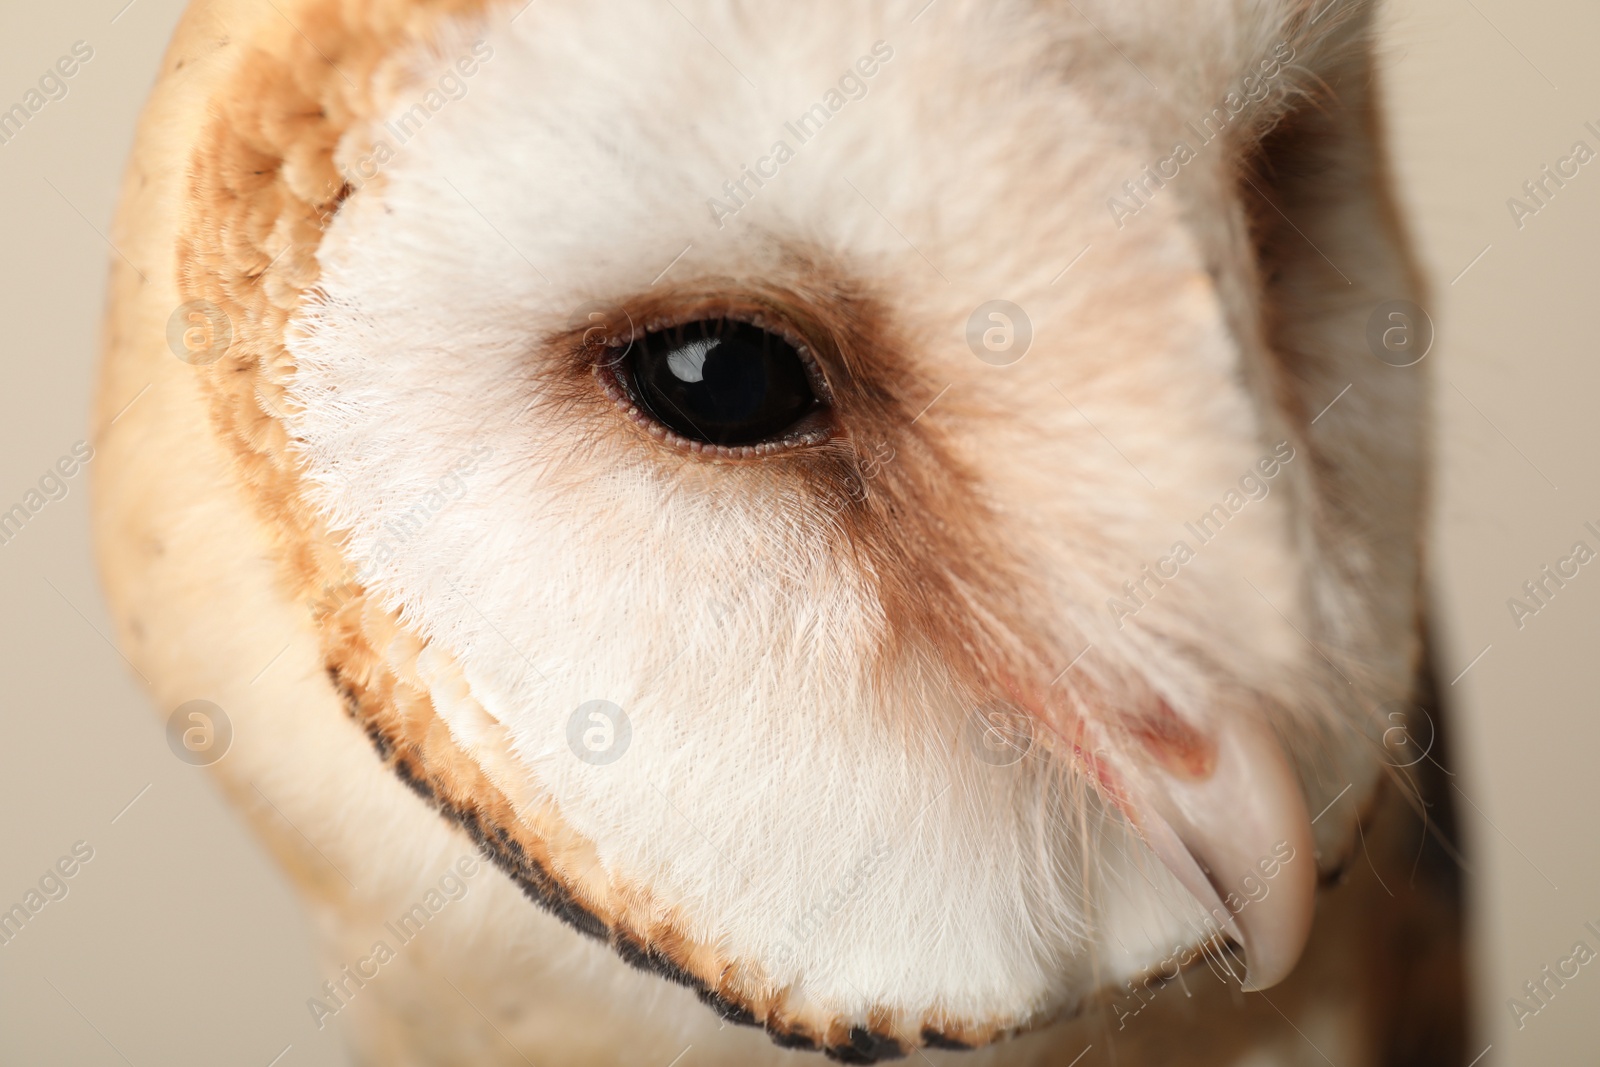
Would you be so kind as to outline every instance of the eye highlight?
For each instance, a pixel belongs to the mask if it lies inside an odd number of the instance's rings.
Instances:
[[[729,449],[757,448],[759,452],[811,443],[826,437],[826,406],[818,394],[815,368],[797,346],[778,333],[730,317],[698,320],[648,332],[634,341],[611,369],[643,414],[683,440]]]

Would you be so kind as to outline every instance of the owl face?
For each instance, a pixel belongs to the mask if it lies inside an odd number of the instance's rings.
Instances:
[[[1396,512],[1391,481],[1331,499],[1325,457],[1353,438],[1319,437],[1301,395],[1324,371],[1286,369],[1285,346],[1315,349],[1330,367],[1353,356],[1316,347],[1364,306],[1365,291],[1323,298],[1315,257],[1268,237],[1239,181],[1312,78],[1348,62],[1350,27],[1313,26],[1291,5],[1224,14],[1100,12],[1103,26],[1051,5],[945,3],[940,6],[550,3],[437,17],[364,67],[363,97],[289,185],[332,170],[301,285],[282,306],[274,385],[253,395],[278,445],[302,598],[323,634],[329,672],[394,769],[470,830],[537,899],[639,964],[696,987],[724,1017],[763,1024],[784,1043],[884,1055],[919,1044],[976,1045],[1079,1008],[1104,989],[1204,947],[1251,988],[1281,980],[1306,939],[1317,872],[1339,858],[1352,813],[1307,817],[1351,784],[1362,797],[1375,781],[1371,708],[1405,691],[1413,651],[1405,583],[1378,590],[1353,563],[1352,516]]]

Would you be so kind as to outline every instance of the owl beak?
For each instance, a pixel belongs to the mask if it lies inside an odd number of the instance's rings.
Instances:
[[[1279,743],[1268,727],[1249,720],[1216,725],[1205,738],[1210,744],[1206,759],[1175,758],[1163,737],[1139,736],[1149,758],[1123,772],[1124,788],[1119,804],[1154,853],[1205,909],[1219,929],[1242,945],[1247,968],[1241,984],[1245,991],[1265,990],[1283,980],[1294,969],[1309,936],[1314,910],[1317,875],[1310,824],[1300,783]]]

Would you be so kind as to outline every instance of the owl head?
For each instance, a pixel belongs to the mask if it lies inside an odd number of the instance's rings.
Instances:
[[[1364,5],[975,2],[844,3],[308,0],[195,6],[166,69],[146,134],[166,152],[157,205],[123,219],[168,265],[147,285],[123,284],[113,318],[154,322],[179,307],[181,369],[235,494],[247,501],[282,599],[314,641],[326,681],[385,766],[475,841],[539,908],[782,1043],[861,1063],[922,1047],[974,1047],[1081,1009],[1125,982],[1204,957],[1249,990],[1284,979],[1307,941],[1319,875],[1338,865],[1383,768],[1384,710],[1407,695],[1416,672],[1422,382],[1369,344],[1373,311],[1415,293],[1382,170]],[[154,343],[115,336],[110,359]]]

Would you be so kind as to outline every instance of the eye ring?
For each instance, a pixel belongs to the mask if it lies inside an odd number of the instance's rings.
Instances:
[[[617,332],[605,346],[589,346],[594,373],[601,388],[629,419],[656,440],[695,455],[721,459],[752,459],[819,445],[835,436],[831,389],[808,343],[786,320],[763,309],[710,302],[639,320],[627,315],[630,330]]]

